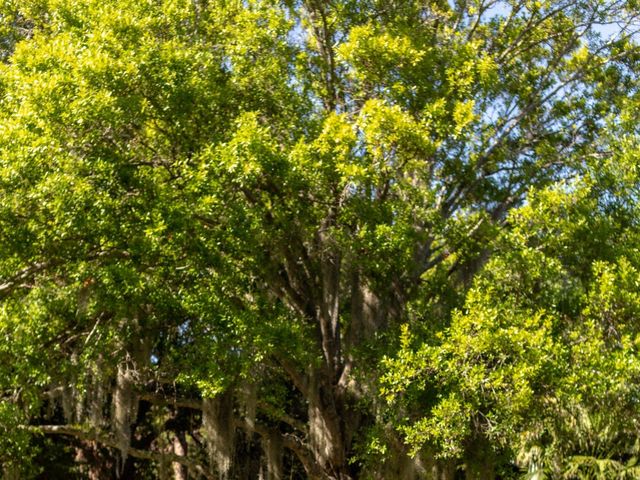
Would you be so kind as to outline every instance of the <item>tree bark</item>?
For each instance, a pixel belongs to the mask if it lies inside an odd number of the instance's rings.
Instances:
[[[187,444],[183,434],[176,434],[174,437],[172,442],[173,454],[179,457],[186,457],[187,453]],[[172,467],[174,475],[174,480],[188,480],[188,471],[186,466],[177,462],[173,462]]]
[[[120,364],[117,371],[116,382],[113,393],[113,401],[112,430],[114,434],[117,446],[120,452],[120,456],[117,469],[118,477],[122,474],[131,443],[131,425],[136,418],[138,401],[134,388],[134,375],[132,370],[125,364]]]
[[[351,478],[348,472],[347,466],[348,452],[344,440],[343,424],[339,413],[342,409],[338,402],[335,385],[331,380],[332,374],[324,366],[319,368],[311,368],[309,375],[309,390],[307,395],[309,423],[309,441],[311,450],[317,462],[331,479],[342,480]]]
[[[215,397],[203,399],[202,406],[202,423],[203,431],[209,453],[210,463],[216,466],[220,478],[224,479],[228,478],[232,467],[235,447],[235,431],[233,411],[233,391],[229,389]]]
[[[262,442],[264,450],[267,469],[266,480],[283,480],[283,443],[281,438],[277,435],[270,435],[266,438],[263,438]]]

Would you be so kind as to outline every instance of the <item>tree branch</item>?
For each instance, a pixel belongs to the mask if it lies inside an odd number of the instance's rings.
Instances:
[[[68,425],[39,425],[35,426],[23,426],[22,428],[35,433],[39,433],[45,435],[58,435],[69,436],[83,440],[94,441],[112,449],[120,449],[118,442],[109,436],[92,429],[86,430],[79,427]],[[133,457],[163,463],[178,463],[194,470],[201,474],[208,480],[218,480],[218,477],[213,474],[197,461],[181,456],[170,453],[162,453],[143,450],[129,447],[127,454]]]
[[[46,261],[44,262],[36,262],[21,270],[12,277],[0,285],[0,295],[7,295],[22,282],[30,278],[34,275],[46,269],[56,263],[52,261]]]

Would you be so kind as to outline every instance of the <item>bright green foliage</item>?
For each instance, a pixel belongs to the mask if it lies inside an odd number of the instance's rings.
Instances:
[[[0,402],[3,474],[27,477],[50,464],[67,465],[70,444],[86,462],[70,473],[93,478],[161,478],[170,471],[178,478],[396,478],[453,478],[458,470],[471,478],[532,474],[572,478],[602,469],[633,477],[637,452],[638,327],[638,174],[636,5],[622,1],[447,1],[25,0],[0,5]]]
[[[527,204],[516,210],[508,217],[509,229],[495,244],[496,254],[476,280],[462,308],[454,313],[451,326],[430,343],[416,349],[411,341],[403,341],[400,357],[386,362],[391,373],[385,376],[382,389],[390,402],[407,401],[397,396],[413,391],[430,392],[424,418],[401,427],[408,441],[417,448],[427,442],[443,457],[462,456],[478,437],[488,441],[495,451],[511,451],[518,464],[535,478],[636,478],[635,463],[639,452],[636,439],[640,333],[636,322],[640,310],[636,196],[640,183],[627,159],[619,158],[585,174],[584,180],[561,184],[529,195]],[[610,173],[611,184],[593,181]],[[613,177],[623,168],[625,177]]]

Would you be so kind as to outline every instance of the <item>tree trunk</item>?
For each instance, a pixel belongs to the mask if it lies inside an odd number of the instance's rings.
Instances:
[[[175,455],[183,457],[187,455],[187,444],[184,437],[184,434],[176,434],[173,439],[173,446],[172,444],[173,452]],[[174,462],[172,465],[174,476],[174,480],[188,480],[187,466]]]
[[[113,404],[112,427],[113,432],[120,451],[120,456],[117,471],[118,477],[122,474],[131,442],[131,425],[136,417],[138,400],[134,388],[134,372],[125,364],[120,364],[117,371],[116,382],[113,394]]]
[[[308,405],[310,446],[316,461],[325,472],[329,478],[342,480],[351,478],[348,472],[347,466],[348,452],[344,440],[343,426],[339,412],[341,410],[336,394],[336,389],[331,379],[331,372],[327,372],[325,366],[318,368],[312,368],[309,375]]]
[[[207,398],[203,399],[202,408],[202,421],[203,433],[206,441],[210,459],[210,463],[215,466],[221,479],[228,479],[232,467],[235,447],[235,432],[233,410],[233,391],[229,389],[213,398]]]
[[[283,454],[284,454],[282,441],[280,437],[276,435],[271,435],[262,442],[264,450],[266,463],[266,469],[267,473],[265,480],[283,480]]]
[[[117,472],[119,477],[123,472],[131,443],[132,427],[137,418],[138,411],[139,397],[135,387],[136,383],[140,381],[150,362],[151,344],[154,332],[145,331],[140,325],[140,317],[135,316],[131,319],[124,318],[120,321],[124,328],[128,322],[137,335],[132,337],[132,342],[125,346],[123,358],[117,368],[115,386],[113,391],[111,427],[120,451],[120,457]]]

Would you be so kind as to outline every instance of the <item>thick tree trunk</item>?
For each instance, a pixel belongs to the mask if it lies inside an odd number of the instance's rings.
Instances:
[[[172,444],[173,453],[178,456],[183,457],[187,456],[187,445],[186,440],[183,433],[175,435],[173,439]],[[172,466],[173,472],[173,476],[174,480],[188,480],[188,472],[186,466],[176,462],[173,462]]]
[[[356,272],[352,275],[351,284],[351,320],[346,337],[347,343],[349,348],[357,347],[364,341],[370,340],[375,334],[387,326],[387,318],[383,311],[381,302],[379,298],[362,279],[360,274]]]
[[[112,428],[120,453],[120,457],[117,471],[119,477],[122,474],[128,454],[128,450],[131,444],[131,425],[136,418],[138,401],[134,387],[134,373],[125,363],[118,366],[116,379],[116,383],[113,394],[113,403]]]
[[[139,396],[136,390],[136,382],[140,382],[143,375],[150,363],[151,342],[153,337],[152,332],[145,331],[141,326],[139,316],[132,319],[121,319],[122,326],[131,321],[131,326],[138,334],[129,345],[124,348],[125,353],[123,359],[117,368],[115,385],[112,398],[112,407],[111,428],[120,451],[120,457],[117,471],[118,477],[123,473],[129,450],[131,446],[132,428],[137,418],[139,402]]]
[[[326,365],[328,370],[336,380],[343,367],[340,321],[340,284],[341,260],[339,255],[324,254],[320,264],[322,297],[317,306],[317,321],[320,328],[320,341]],[[321,246],[330,241],[326,239],[321,242]]]
[[[347,445],[345,427],[342,417],[345,413],[344,397],[338,384],[345,367],[341,343],[340,314],[340,282],[342,262],[339,255],[331,253],[332,240],[320,233],[318,241],[321,246],[320,273],[321,297],[316,299],[316,319],[319,335],[318,341],[323,355],[323,361],[310,367],[308,372],[307,387],[305,394],[308,404],[308,423],[310,448],[316,462],[329,478],[342,480],[351,478],[348,471],[348,463],[349,445]],[[331,218],[326,221],[330,224]]]
[[[283,455],[284,453],[282,439],[276,435],[271,435],[267,438],[264,438],[262,442],[266,463],[266,475],[264,480],[283,480]]]
[[[233,411],[233,391],[229,389],[214,398],[204,398],[202,405],[202,419],[203,433],[206,441],[210,459],[210,463],[216,467],[220,478],[224,479],[228,478],[232,467],[235,447],[235,431]]]
[[[346,451],[344,443],[341,421],[338,411],[333,383],[330,378],[331,374],[326,368],[311,368],[309,375],[308,407],[309,425],[309,437],[311,449],[318,464],[334,478],[341,479],[346,477]]]

